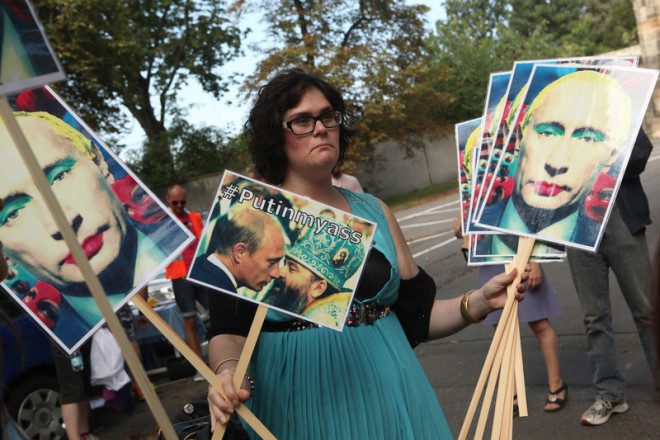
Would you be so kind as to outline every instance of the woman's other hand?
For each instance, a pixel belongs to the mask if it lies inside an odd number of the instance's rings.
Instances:
[[[476,293],[480,292],[486,302],[491,310],[487,311],[488,313],[495,310],[503,308],[506,302],[507,296],[507,288],[515,279],[517,275],[517,269],[514,268],[510,273],[502,273],[493,277],[480,288]],[[516,287],[516,299],[521,302],[524,298],[524,293],[526,289],[525,283],[528,279],[532,267],[528,264],[525,269],[521,277],[521,281]]]
[[[216,389],[211,386],[209,388],[207,400],[208,400],[210,413],[211,417],[212,431],[214,430],[217,422],[226,425],[230,417],[238,406],[249,399],[252,393],[246,388],[242,387],[237,391],[234,387],[233,382],[233,371],[229,369],[224,369],[218,374],[222,387],[228,399],[223,398],[221,394]],[[243,386],[246,386],[247,380],[243,380]]]

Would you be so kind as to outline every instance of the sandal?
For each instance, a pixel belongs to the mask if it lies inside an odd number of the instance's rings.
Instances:
[[[544,409],[547,412],[553,412],[558,411],[564,407],[568,399],[568,385],[564,383],[561,387],[554,391],[549,391],[550,397],[547,398]],[[557,395],[565,391],[565,397],[563,398],[558,397]],[[548,408],[547,405],[549,404],[554,404],[559,405],[556,407]]]

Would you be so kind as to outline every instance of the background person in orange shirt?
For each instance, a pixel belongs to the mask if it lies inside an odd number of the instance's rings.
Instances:
[[[203,227],[200,213],[189,211],[185,209],[187,198],[186,190],[178,185],[174,185],[169,188],[166,198],[169,208],[177,217],[195,236],[195,240],[185,248],[181,255],[166,268],[166,278],[172,280],[174,295],[183,317],[184,330],[187,344],[202,358],[201,346],[197,329],[196,300],[208,309],[208,289],[204,287],[190,282],[185,279],[193,260],[198,243]]]

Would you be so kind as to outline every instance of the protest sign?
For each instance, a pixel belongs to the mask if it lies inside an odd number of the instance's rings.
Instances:
[[[192,241],[191,234],[169,211],[73,112],[52,90],[48,87],[24,92],[10,99],[18,125],[25,135],[52,190],[55,194],[114,310],[120,308],[131,296],[157,274]],[[82,274],[20,156],[14,147],[6,125],[2,122],[0,129],[3,157],[0,163],[0,195],[6,204],[0,212],[0,236],[11,271],[4,285],[12,296],[67,353],[73,353],[103,322],[103,317],[85,282]]]
[[[468,218],[468,212],[473,198],[471,182],[476,166],[476,156],[481,137],[481,124],[482,118],[472,119],[455,125],[455,134],[458,164],[460,214],[462,234],[470,237],[470,242],[468,254],[468,265],[500,264],[511,262],[518,246],[518,236],[514,235],[498,234],[493,231],[482,228],[483,232],[477,233],[469,233]],[[566,256],[563,247],[557,245],[553,246],[542,242],[536,242],[532,251],[531,261],[542,263],[560,261]]]
[[[492,176],[493,169],[490,165],[493,156],[499,157],[502,153],[502,132],[499,128],[499,122],[502,114],[508,112],[507,102],[505,98],[512,72],[502,72],[490,74],[482,120],[486,122],[482,126],[482,140],[477,147],[475,155],[474,178],[473,176],[471,191],[474,195],[470,204],[467,225],[468,232],[486,232],[484,228],[477,226],[474,222],[474,214],[484,191],[484,186],[488,184]]]
[[[593,66],[535,65],[527,90],[521,100],[521,110],[515,124],[511,128],[515,136],[514,160],[507,168],[496,167],[494,175],[500,178],[511,180],[513,189],[511,196],[486,206],[476,224],[501,232],[527,236],[546,241],[592,251],[596,250],[623,175],[629,157],[658,76],[658,71],[614,66],[601,67]],[[487,200],[495,190],[493,181],[486,194]]]
[[[541,60],[523,61],[516,61],[508,84],[502,112],[497,123],[498,143],[501,143],[501,154],[497,157],[491,156],[488,163],[483,166],[493,172],[497,166],[504,167],[510,166],[514,162],[515,150],[515,141],[512,137],[511,127],[518,116],[521,109],[521,104],[534,66],[540,64],[575,64],[587,66],[592,65],[609,65],[629,67],[636,67],[639,59],[634,56],[624,56],[622,57],[581,57]],[[476,209],[473,213],[473,219],[478,219],[486,205],[494,203],[510,195],[511,183],[506,177],[499,176],[495,181],[483,186],[476,202]],[[485,190],[492,185],[497,189],[490,194],[492,198],[486,199],[484,195]]]
[[[343,328],[375,231],[375,223],[307,198],[226,170],[214,201],[188,276],[189,280],[293,316],[339,331]]]
[[[464,237],[468,232],[468,222],[471,204],[473,188],[472,178],[476,160],[476,155],[481,137],[481,125],[482,117],[468,121],[459,123],[455,125],[455,138],[457,151],[458,169],[459,198],[461,230]]]
[[[65,75],[47,40],[39,22],[30,3],[25,0],[0,0],[0,95],[9,95],[28,89],[34,88],[65,79]]]
[[[498,135],[503,134],[499,157],[493,155],[484,168],[493,175],[486,177],[482,196],[472,193],[473,203],[481,204],[469,221],[499,234],[481,234],[472,236],[468,254],[469,264],[477,265],[511,261],[504,269],[508,272],[515,267],[519,275],[528,261],[562,260],[549,253],[538,258],[532,256],[543,240],[547,243],[567,245],[590,250],[596,249],[612,205],[658,74],[657,72],[614,65],[636,66],[636,57],[617,58],[585,58],[516,63],[507,94]],[[477,407],[484,396],[474,438],[482,438],[496,385],[498,392],[492,426],[492,438],[512,438],[512,400],[516,389],[521,417],[527,416],[527,409],[515,288],[509,286],[505,305],[458,438],[466,440]],[[517,245],[517,250],[512,257],[508,255]]]

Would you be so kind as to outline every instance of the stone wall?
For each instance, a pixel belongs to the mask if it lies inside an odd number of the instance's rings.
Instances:
[[[395,142],[386,142],[376,146],[376,161],[372,171],[367,171],[358,169],[355,174],[368,191],[383,199],[409,193],[415,190],[423,189],[436,184],[443,183],[456,178],[457,172],[457,160],[453,134],[435,141],[427,141],[423,149],[413,151],[412,157],[406,157],[405,154]]]

